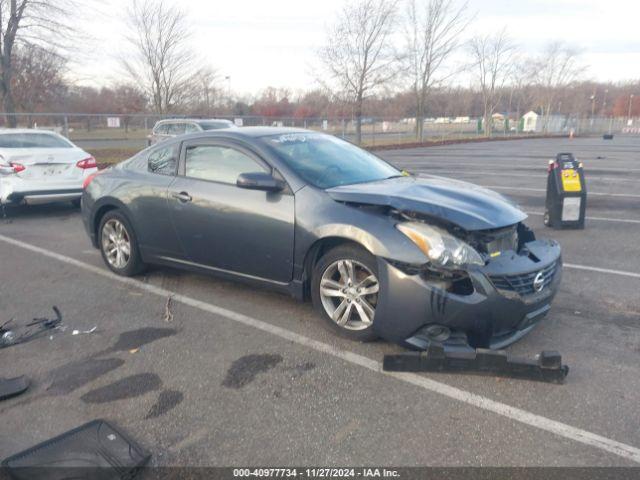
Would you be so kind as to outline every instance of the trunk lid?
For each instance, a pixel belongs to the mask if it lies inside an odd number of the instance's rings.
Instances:
[[[75,165],[77,162],[91,156],[79,148],[29,148],[27,149],[2,149],[0,152],[6,163],[17,163],[23,165],[26,169],[16,174],[22,179],[34,182],[67,181],[82,181],[83,175],[83,170]]]

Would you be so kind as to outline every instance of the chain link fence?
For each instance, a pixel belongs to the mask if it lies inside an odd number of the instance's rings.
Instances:
[[[147,146],[147,137],[158,120],[164,119],[199,118],[192,116],[165,116],[149,114],[122,115],[116,114],[36,113],[9,114],[15,118],[19,128],[35,128],[52,130],[66,136],[84,149],[140,149]],[[515,115],[508,117],[497,114],[493,121],[491,136],[506,137],[541,134],[560,135],[600,135],[606,133],[640,134],[640,119],[605,117],[554,116],[545,119],[527,114],[517,119]],[[251,116],[216,116],[233,121],[240,126],[274,126],[302,128],[326,132],[351,141],[355,140],[355,122],[350,118],[306,118]],[[366,117],[362,121],[362,143],[366,146],[377,146],[412,143],[417,142],[415,119],[409,118]],[[440,118],[425,119],[423,141],[451,141],[485,136],[482,119],[474,117]],[[6,127],[7,114],[0,113],[0,126]]]

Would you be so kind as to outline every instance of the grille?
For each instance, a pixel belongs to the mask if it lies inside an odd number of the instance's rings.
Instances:
[[[542,269],[518,275],[495,275],[489,276],[490,280],[497,289],[516,292],[522,295],[530,295],[536,293],[533,284],[537,275],[541,272],[543,276],[543,288],[546,288],[552,281],[556,273],[557,267],[557,261]]]

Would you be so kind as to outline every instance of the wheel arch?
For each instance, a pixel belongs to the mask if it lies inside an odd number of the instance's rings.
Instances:
[[[117,210],[121,212],[131,224],[131,217],[128,213],[128,210],[122,202],[114,198],[104,198],[96,207],[91,226],[93,232],[96,236],[96,240],[99,234],[98,230],[102,219],[109,211]]]
[[[314,268],[316,264],[325,253],[339,246],[346,245],[350,245],[361,248],[375,256],[375,254],[364,245],[353,239],[345,236],[331,235],[317,240],[310,246],[305,255],[303,266],[303,296],[305,301],[311,298],[310,294],[312,274]]]

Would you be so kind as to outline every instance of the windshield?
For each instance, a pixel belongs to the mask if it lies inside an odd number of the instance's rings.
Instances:
[[[377,157],[347,142],[330,135],[315,133],[295,133],[263,137],[261,140],[267,144],[272,151],[307,182],[322,189],[343,185],[375,181],[401,175],[401,172]]]
[[[200,125],[203,130],[211,130],[227,128],[231,127],[233,125],[231,122],[221,121],[211,121],[209,122],[198,122],[199,126]]]
[[[12,133],[10,134],[4,134],[0,135],[0,148],[72,148],[73,146],[65,140],[56,136],[44,133]]]

